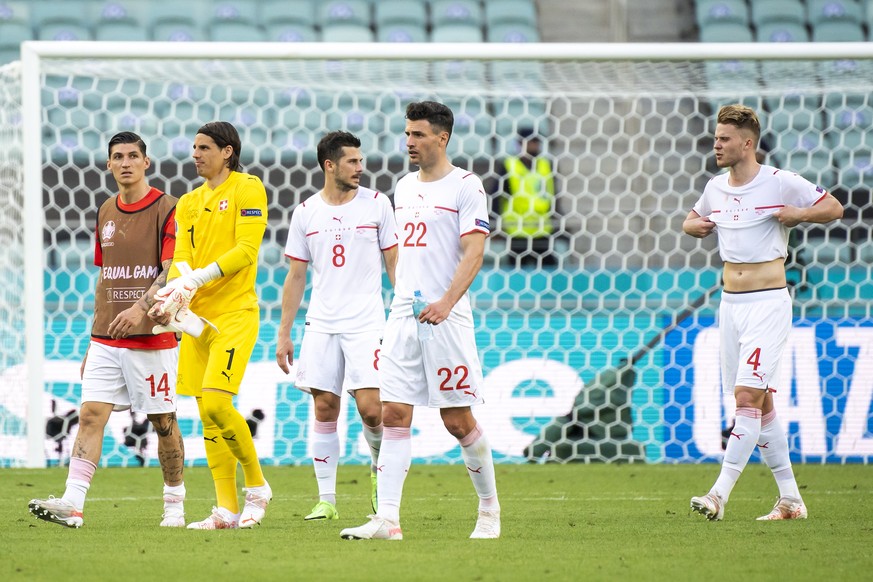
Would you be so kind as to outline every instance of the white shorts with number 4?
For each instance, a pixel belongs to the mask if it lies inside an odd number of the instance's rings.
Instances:
[[[418,324],[413,316],[389,318],[385,329],[380,359],[381,397],[382,402],[394,402],[438,408],[464,407],[483,403],[483,373],[475,341],[474,330],[449,321],[433,326],[433,339],[422,341],[418,340]]]
[[[733,394],[735,386],[742,386],[763,389],[779,389],[780,363],[792,324],[792,302],[786,288],[743,293],[723,293],[719,311],[719,320],[721,351],[722,386],[725,393]]]
[[[350,392],[362,388],[379,388],[378,361],[380,354],[380,332],[364,332],[343,334],[305,331],[298,360],[295,387],[308,393],[315,389],[340,395],[343,388]]]
[[[178,348],[142,350],[114,347],[91,341],[82,380],[82,402],[100,402],[113,404],[116,411],[131,409],[135,412],[146,414],[162,414],[176,412],[176,382],[178,359]]]

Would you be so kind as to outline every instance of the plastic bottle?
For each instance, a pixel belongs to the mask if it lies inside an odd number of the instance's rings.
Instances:
[[[423,310],[428,304],[423,297],[420,290],[415,290],[412,307],[414,316],[418,327],[418,337],[420,341],[426,341],[433,338],[433,329],[431,324],[418,321],[419,316]]]

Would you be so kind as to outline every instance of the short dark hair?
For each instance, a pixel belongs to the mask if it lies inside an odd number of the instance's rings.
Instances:
[[[198,129],[197,133],[209,136],[213,139],[221,150],[228,146],[232,146],[233,152],[226,164],[231,171],[238,171],[240,167],[241,140],[236,128],[230,123],[222,121],[213,121],[205,124]]]
[[[424,120],[428,121],[432,127],[437,131],[447,131],[451,138],[454,121],[454,117],[451,109],[444,104],[432,101],[422,101],[408,104],[406,111],[406,119],[413,121]]]
[[[109,141],[107,151],[109,157],[111,157],[113,147],[120,144],[136,144],[143,156],[146,156],[147,147],[143,139],[137,134],[133,132],[126,131],[115,134]]]
[[[324,164],[327,159],[335,163],[339,160],[345,147],[361,148],[361,140],[354,135],[345,131],[333,131],[325,135],[319,142],[317,146],[317,159],[320,167],[324,171]]]
[[[722,124],[733,125],[739,129],[743,129],[751,131],[755,138],[756,146],[760,139],[761,131],[760,122],[755,112],[752,108],[739,104],[724,105],[719,111],[717,117],[717,123]]]

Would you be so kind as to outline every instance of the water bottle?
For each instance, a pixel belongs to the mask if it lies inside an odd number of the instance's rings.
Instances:
[[[412,307],[414,316],[418,327],[418,336],[419,340],[424,341],[429,340],[433,338],[433,329],[431,324],[420,322],[418,319],[422,311],[428,304],[424,299],[420,290],[415,290]]]

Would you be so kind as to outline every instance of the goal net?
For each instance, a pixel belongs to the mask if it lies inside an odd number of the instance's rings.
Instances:
[[[244,170],[262,177],[269,196],[269,224],[257,265],[262,331],[236,404],[252,425],[259,454],[270,464],[305,464],[313,418],[310,401],[278,368],[273,357],[283,281],[288,267],[282,251],[293,207],[323,186],[314,146],[327,130],[346,129],[362,138],[368,185],[391,195],[397,179],[410,169],[404,153],[405,105],[412,100],[433,99],[447,103],[456,115],[449,151],[454,163],[482,176],[494,204],[484,267],[471,288],[485,378],[486,405],[476,410],[500,462],[553,461],[701,462],[719,459],[723,432],[732,420],[732,399],[720,394],[716,313],[720,267],[713,237],[702,241],[681,234],[681,223],[716,168],[711,154],[715,112],[721,103],[742,102],[757,108],[764,128],[761,156],[771,164],[798,172],[833,192],[846,206],[846,218],[831,225],[795,228],[787,266],[796,314],[776,398],[796,462],[869,462],[873,456],[872,226],[873,49],[855,43],[781,46],[731,45],[732,61],[715,45],[484,45],[56,43],[24,43],[23,61],[0,69],[0,245],[0,338],[0,467],[65,463],[76,432],[80,394],[79,365],[88,343],[97,270],[92,263],[95,210],[116,188],[106,169],[106,142],[116,131],[133,130],[145,138],[152,161],[150,183],[179,197],[199,183],[189,156],[198,126],[215,119],[231,121],[242,133]],[[554,172],[553,231],[544,248],[521,250],[503,232],[504,160],[519,153],[521,130],[539,135]],[[101,463],[111,465],[156,464],[156,438],[141,418],[115,413],[107,430]],[[416,411],[413,451],[417,462],[459,462],[459,449],[433,410]],[[339,419],[344,462],[363,463],[369,457],[353,405]],[[205,457],[195,403],[183,397],[178,411],[189,463]],[[303,324],[297,321],[292,336],[299,347]]]

